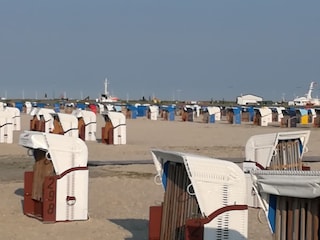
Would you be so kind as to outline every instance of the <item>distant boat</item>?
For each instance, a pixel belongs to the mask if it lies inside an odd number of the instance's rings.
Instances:
[[[314,89],[315,84],[316,86],[316,82],[311,82],[309,88],[308,92],[305,95],[305,97],[298,97],[293,100],[288,102],[289,105],[302,106],[320,106],[320,99],[318,98],[313,98],[312,96],[312,92]]]
[[[104,88],[104,93],[101,94],[99,99],[97,99],[97,102],[104,103],[116,102],[119,101],[119,98],[114,96],[109,95],[108,88],[108,83],[109,85],[107,78],[105,79]]]

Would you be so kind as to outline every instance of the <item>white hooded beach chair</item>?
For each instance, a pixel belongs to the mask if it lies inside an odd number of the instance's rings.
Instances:
[[[52,131],[54,126],[53,125],[54,118],[52,114],[55,114],[55,111],[53,109],[47,108],[41,108],[35,107],[30,111],[30,115],[34,117],[30,121],[30,130],[35,131],[45,132],[48,133]]]
[[[286,240],[289,239],[319,239],[320,236],[319,231],[320,227],[319,222],[320,212],[319,214],[320,196],[320,171],[297,171],[275,170],[257,170],[251,172],[254,187],[262,203],[262,207],[267,217],[270,229],[274,235],[274,239]]]
[[[54,119],[54,127],[52,131],[55,132],[56,129],[55,122],[57,123],[58,122],[62,128],[62,131],[59,131],[58,133],[66,136],[73,137],[79,137],[78,123],[78,119],[74,115],[66,113],[52,113],[52,115]]]
[[[28,101],[27,100],[24,104],[25,112],[26,114],[30,114],[30,113],[32,109],[32,103]]]
[[[158,173],[156,177],[163,186],[165,190],[164,200],[161,206],[154,207],[150,207],[149,239],[154,239],[157,235],[158,239],[202,239],[206,240],[213,239],[246,239],[247,235],[248,209],[247,211],[246,183],[243,171],[235,164],[231,162],[217,159],[185,153],[174,152],[158,150],[152,150],[152,155],[155,166]],[[158,211],[162,212],[157,215],[153,213]],[[196,234],[199,238],[194,238]]]
[[[245,155],[246,161],[254,162],[258,168],[263,169],[271,167],[278,162],[279,165],[281,165],[278,158],[283,156],[283,165],[287,165],[288,168],[291,163],[292,166],[301,162],[291,162],[302,158],[305,152],[307,152],[307,148],[306,146],[309,140],[310,130],[306,130],[304,131],[294,131],[282,132],[266,134],[255,135],[249,138],[246,143],[245,150]],[[293,145],[291,149],[286,146],[282,146],[285,148],[284,150],[288,151],[292,150],[291,154],[287,154],[279,155],[281,153],[279,148],[281,143],[289,142],[289,141],[293,142],[292,145]]]
[[[88,220],[88,170],[87,166],[88,156],[87,146],[80,138],[72,138],[62,135],[31,131],[26,131],[20,135],[19,144],[24,147],[29,149],[28,153],[33,155],[35,160],[34,168],[32,172],[25,172],[24,189],[24,214],[37,218],[45,222],[69,221],[78,220]]]
[[[53,118],[52,114],[56,113],[55,112],[53,109],[43,108],[39,108],[39,111],[37,112],[38,118],[44,121],[45,127],[45,132],[48,133],[53,129]]]
[[[259,113],[256,113],[256,121],[255,121],[257,125],[262,126],[268,126],[268,124],[272,122],[272,110],[270,108],[266,107],[261,107],[263,108],[258,108],[255,110]]]
[[[273,117],[271,118],[273,118],[273,122],[281,123],[281,119],[285,116],[283,114],[283,110],[285,110],[285,108],[283,107],[273,107],[271,108]]]
[[[2,110],[0,110],[0,143],[13,143],[13,133],[14,127],[13,129],[14,123],[14,113],[10,111]]]
[[[2,102],[0,102],[0,111],[3,111],[7,105],[6,103]]]
[[[39,120],[44,122],[44,132],[49,133],[53,128],[53,118],[52,114],[55,114],[55,111],[53,109],[43,108],[38,108],[38,110],[36,114]]]
[[[308,110],[309,117],[310,119],[310,123],[312,123],[312,125],[315,121],[316,116],[317,118],[316,110],[312,108]]]
[[[302,157],[307,150],[306,146],[308,142],[310,134],[309,130],[305,131],[298,131],[284,132],[265,134],[255,135],[249,138],[245,147],[245,161],[243,164],[243,169],[246,174],[247,187],[248,205],[251,207],[261,207],[261,204],[256,193],[253,188],[252,183],[252,179],[250,175],[251,171],[260,169],[263,170],[267,169],[290,170],[302,170],[303,167],[302,162]]]
[[[96,141],[96,136],[97,124],[96,115],[94,112],[85,110],[77,109],[72,112],[73,116],[74,114],[78,119],[79,122],[82,117],[84,124],[85,125],[80,126],[78,122],[78,129],[79,127],[82,129],[79,129],[79,136],[84,135],[84,138],[82,138],[83,140],[88,141]],[[82,132],[83,130],[83,134]]]
[[[20,110],[18,108],[14,107],[6,107],[4,111],[8,111],[8,112],[12,113],[13,119],[13,131],[20,131],[21,129],[21,121]]]
[[[126,117],[123,113],[119,112],[110,112],[112,111],[101,114],[104,116],[106,124],[102,129],[102,142],[108,144],[120,145],[121,144],[126,144]]]
[[[151,105],[150,107],[149,105],[149,110],[150,118],[149,116],[150,120],[157,120],[159,113],[159,107],[155,105]]]
[[[207,108],[209,116],[212,115],[216,116],[215,117],[215,120],[218,121],[222,120],[221,119],[221,109],[219,107],[213,106],[208,106]]]

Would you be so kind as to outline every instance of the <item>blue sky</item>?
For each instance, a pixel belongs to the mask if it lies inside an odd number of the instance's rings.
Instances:
[[[313,96],[320,96],[320,1],[283,1],[279,0],[257,1],[224,0],[218,1],[192,1],[112,0],[66,0],[29,0],[0,0],[0,96],[9,98],[34,97],[42,98],[46,92],[49,98],[58,97],[65,92],[69,98],[89,97],[95,99],[104,91],[104,78],[109,78],[109,92],[123,99],[138,99],[142,97],[156,96],[161,99],[190,100],[233,100],[241,94],[256,94],[266,99],[279,100],[283,97],[288,100],[306,93],[311,81],[319,82]]]

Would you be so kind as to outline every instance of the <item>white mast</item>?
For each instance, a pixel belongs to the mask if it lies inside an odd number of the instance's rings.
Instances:
[[[308,100],[312,99],[312,94],[311,96],[312,93],[313,88],[314,90],[314,86],[316,83],[315,82],[311,82],[308,92],[306,95],[306,97]]]
[[[104,85],[106,98],[108,95],[108,81],[106,77],[105,79],[105,84]]]

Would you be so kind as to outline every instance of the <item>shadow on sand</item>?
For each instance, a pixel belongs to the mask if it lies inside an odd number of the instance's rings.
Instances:
[[[110,221],[120,226],[128,231],[132,234],[132,237],[125,238],[125,240],[141,240],[148,239],[148,227],[149,221],[144,219],[107,219]]]

